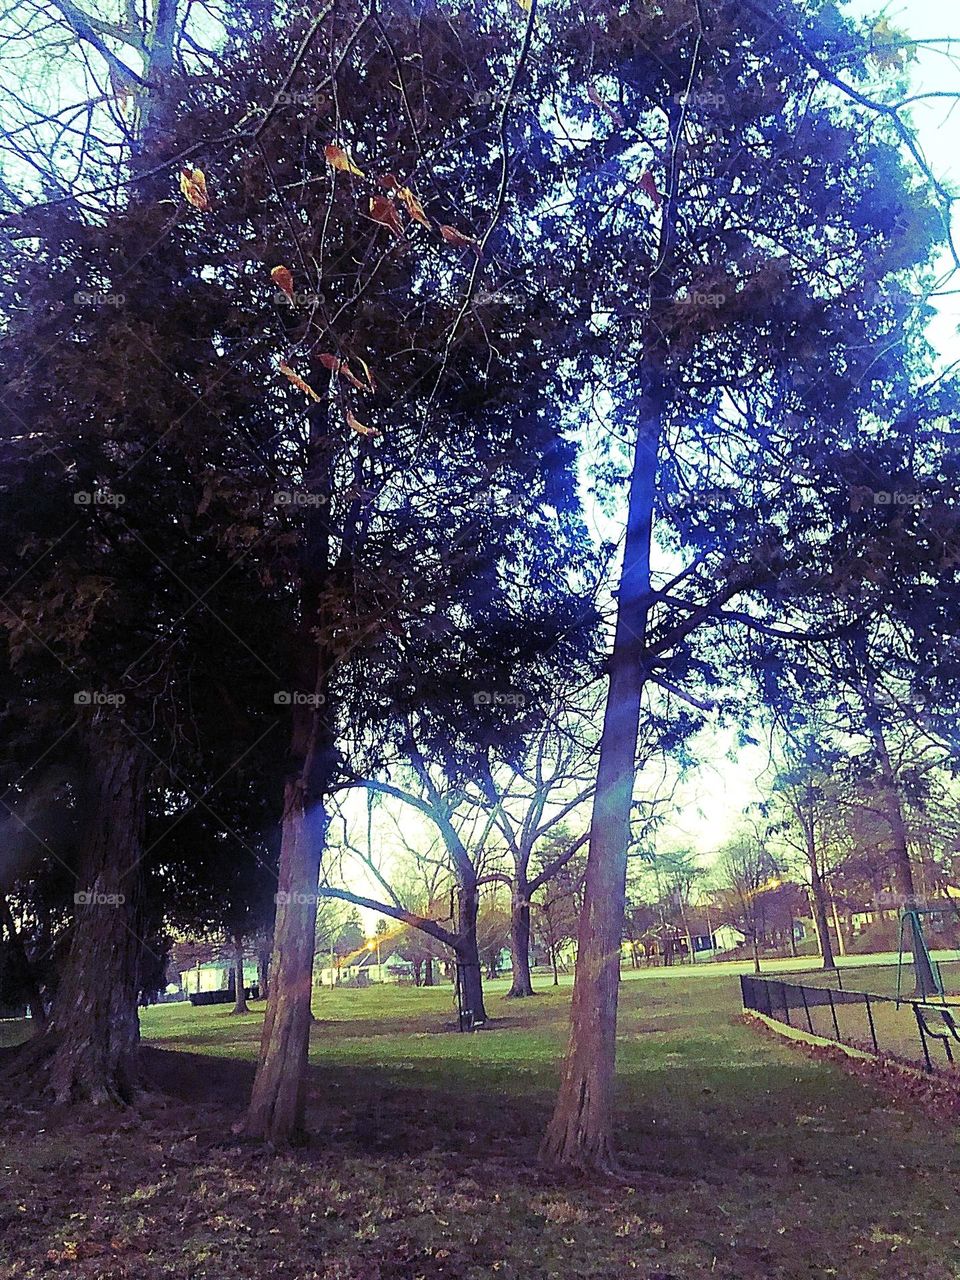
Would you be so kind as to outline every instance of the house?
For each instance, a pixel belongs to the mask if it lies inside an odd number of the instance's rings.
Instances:
[[[734,951],[745,944],[746,936],[742,931],[727,922],[718,922],[706,917],[689,917],[686,923],[695,956],[711,957],[718,954]]]
[[[230,987],[233,979],[233,965],[228,959],[220,959],[198,964],[180,972],[180,989],[184,996],[207,992],[223,991]],[[244,986],[249,989],[257,985],[258,975],[256,962],[244,960]],[[170,985],[166,990],[170,993]]]
[[[320,986],[343,986],[356,987],[401,980],[399,975],[411,975],[414,967],[394,953],[378,956],[375,944],[371,949],[359,952],[347,957],[338,965],[330,966],[329,962],[315,973],[315,983]]]

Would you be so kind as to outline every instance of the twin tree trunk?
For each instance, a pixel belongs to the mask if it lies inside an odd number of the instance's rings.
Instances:
[[[29,1042],[11,1070],[39,1075],[46,1090],[57,1103],[126,1104],[135,1097],[139,1028],[137,1006],[141,944],[140,935],[141,862],[146,812],[146,760],[138,742],[115,713],[100,713],[84,733],[83,760],[82,828],[71,942],[48,1021],[42,1033]]]
[[[531,904],[529,896],[520,889],[515,887],[512,894],[511,913],[511,949],[512,983],[507,995],[512,998],[522,998],[534,995],[532,984],[530,966]]]
[[[650,549],[658,454],[660,406],[645,397],[631,478],[627,525],[615,631],[592,817],[571,1015],[571,1032],[558,1099],[540,1150],[540,1159],[547,1166],[609,1172],[616,1167],[612,1127],[620,953],[624,918],[626,874],[641,702],[645,679],[642,658],[650,600]]]

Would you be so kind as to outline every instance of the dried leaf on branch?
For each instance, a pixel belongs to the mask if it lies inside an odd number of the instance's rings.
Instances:
[[[271,269],[271,278],[276,286],[292,301],[294,300],[294,282],[292,273],[286,266],[278,265]]]
[[[467,236],[452,226],[444,224],[440,226],[441,235],[446,242],[461,248],[471,248],[479,254],[479,246],[476,240]]]
[[[205,176],[202,170],[188,166],[181,169],[179,180],[180,190],[188,202],[194,207],[202,211],[206,211],[210,208],[206,185]]]
[[[409,186],[402,185],[392,172],[382,176],[381,183],[388,191],[394,192],[397,198],[402,202],[411,218],[430,230],[431,224],[420,201]]]
[[[403,228],[395,206],[389,199],[381,196],[370,197],[369,206],[369,215],[371,219],[388,228],[399,238],[403,239]]]
[[[348,173],[361,178],[365,176],[363,171],[355,164],[346,151],[335,145],[326,145],[324,151],[325,157],[328,164],[335,170]]]
[[[320,403],[321,398],[310,385],[297,374],[285,363],[281,362],[279,366],[280,373],[285,377],[296,387],[315,402]]]
[[[366,385],[352,372],[346,361],[329,352],[319,355],[319,361],[323,366],[340,375],[358,390],[365,392],[374,390],[374,385],[367,366],[362,360],[358,361],[363,367],[368,380]]]
[[[359,422],[351,411],[347,409],[345,415],[346,421],[351,430],[365,437],[377,437],[382,434],[378,429],[366,425]]]

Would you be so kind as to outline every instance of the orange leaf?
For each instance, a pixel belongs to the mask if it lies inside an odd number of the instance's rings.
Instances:
[[[343,377],[358,390],[365,391],[369,389],[357,378],[349,368],[346,361],[341,360],[333,354],[326,353],[319,356],[320,364]]]
[[[209,206],[204,173],[200,170],[188,166],[181,169],[179,183],[181,192],[192,206],[202,211],[208,210]]]
[[[326,160],[335,170],[342,171],[360,177],[365,176],[362,170],[357,166],[343,149],[334,145],[326,145],[324,151]]]
[[[311,386],[298,375],[285,363],[281,362],[279,366],[279,372],[285,377],[296,387],[315,402],[320,403],[321,398],[314,390]]]
[[[402,239],[402,226],[394,204],[389,200],[381,196],[370,197],[369,206],[369,211],[371,219],[385,226],[397,236]]]
[[[368,389],[373,393],[376,389],[376,383],[369,366],[362,358],[356,357],[364,372],[368,385]]]
[[[271,277],[276,286],[292,301],[294,300],[294,285],[293,276],[289,269],[281,264],[271,269]]]
[[[359,422],[348,408],[345,415],[348,426],[355,432],[366,437],[377,437],[382,434],[378,429],[367,426]]]
[[[402,185],[393,173],[387,173],[380,180],[382,185],[389,191],[393,191],[405,207],[410,217],[430,230],[431,224],[421,203],[410,187]]]
[[[646,170],[641,177],[638,184],[639,188],[652,200],[656,208],[660,208],[662,204],[662,199],[655,180],[650,170]]]
[[[445,224],[440,226],[440,231],[445,241],[458,247],[472,247],[474,251],[479,253],[479,246],[477,241],[465,235],[455,228]]]

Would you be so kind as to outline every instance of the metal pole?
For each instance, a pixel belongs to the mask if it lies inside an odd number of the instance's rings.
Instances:
[[[879,1049],[869,993],[865,993],[865,998],[866,1010],[874,1048],[875,1053],[879,1054]]]
[[[925,1062],[925,1068],[927,1072],[933,1072],[933,1067],[929,1052],[924,1024],[916,1002],[912,1004],[913,1009],[917,1023],[924,1054]]]
[[[792,1026],[786,992],[786,984],[781,980],[780,985],[784,1008],[786,1022],[788,1026]]]
[[[800,989],[809,1029],[810,1033],[814,1035],[814,1031],[811,1016],[806,995],[806,987],[800,984]]]
[[[832,1017],[835,1029],[837,1041],[842,1043],[842,1038],[840,1034],[839,1027],[837,1020],[836,1011],[834,1002],[832,989],[827,988]]]

